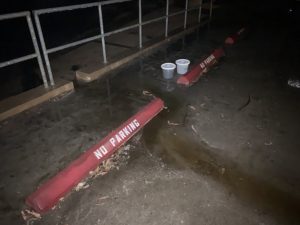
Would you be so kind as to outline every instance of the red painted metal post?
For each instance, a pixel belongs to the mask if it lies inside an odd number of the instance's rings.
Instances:
[[[102,162],[109,157],[121,146],[126,142],[161,111],[164,107],[164,103],[160,98],[156,98],[133,116],[130,118],[119,127],[106,136],[103,140],[89,149],[62,171],[42,185],[26,199],[26,204],[35,210],[36,212],[43,213],[50,209],[75,186]]]
[[[188,72],[177,80],[177,84],[185,85],[186,86],[190,86],[194,83],[197,82],[200,77],[212,66],[216,63],[218,59],[225,55],[223,48],[217,48],[219,49],[215,49],[211,55],[210,55],[204,60],[200,63],[195,66]]]

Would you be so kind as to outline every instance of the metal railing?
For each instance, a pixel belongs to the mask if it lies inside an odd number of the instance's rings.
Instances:
[[[169,34],[169,18],[182,14],[184,14],[183,28],[187,29],[187,20],[188,12],[194,10],[198,10],[198,21],[199,25],[201,21],[203,0],[199,0],[199,5],[189,8],[188,5],[189,1],[185,0],[185,5],[184,9],[170,14],[169,9],[170,4],[168,0],[166,0],[166,7],[165,16],[163,16],[142,22],[142,1],[138,0],[138,7],[139,11],[138,16],[138,23],[114,30],[109,32],[105,32],[103,23],[102,6],[111,4],[134,1],[132,0],[108,0],[108,1],[83,4],[37,10],[33,11],[34,18],[44,60],[48,76],[51,86],[55,85],[55,84],[49,58],[49,54],[99,39],[101,39],[103,61],[106,65],[107,61],[105,38],[111,35],[126,31],[130,29],[137,28],[139,29],[139,48],[143,48],[142,26],[156,22],[165,20],[165,32],[164,36],[167,38]],[[51,48],[47,48],[40,20],[41,15],[61,12],[82,9],[91,8],[94,7],[98,7],[99,27],[100,34],[62,45]],[[36,36],[29,11],[24,12],[0,15],[0,21],[3,20],[22,17],[26,17],[33,44],[34,45],[35,53],[0,63],[0,68],[13,64],[28,60],[36,57],[37,58],[43,81],[45,88],[48,88],[48,83]],[[213,0],[207,0],[210,6],[209,11],[209,20],[211,19],[212,13]]]
[[[139,48],[142,48],[143,46],[142,26],[152,23],[160,21],[165,20],[165,37],[168,37],[169,31],[168,24],[169,26],[169,18],[180,14],[184,14],[184,19],[183,26],[185,30],[187,26],[187,16],[189,11],[194,10],[199,10],[198,23],[202,22],[201,21],[202,5],[203,0],[199,0],[199,5],[192,8],[188,8],[188,0],[185,0],[185,9],[171,14],[169,14],[169,0],[166,0],[166,12],[165,16],[160,17],[149,20],[142,22],[142,1],[138,0],[138,6],[139,10],[138,17],[138,23],[108,32],[104,31],[102,10],[102,6],[112,4],[132,1],[134,0],[108,0],[108,1],[68,6],[61,7],[36,10],[33,12],[35,21],[37,28],[38,34],[41,44],[42,50],[46,65],[46,67],[50,82],[51,86],[55,84],[51,67],[48,55],[55,52],[68,48],[83,44],[94,40],[101,39],[103,63],[107,64],[106,46],[105,41],[105,37],[125,31],[131,29],[135,28],[139,28]],[[39,16],[43,14],[55,13],[60,12],[81,9],[90,8],[93,7],[98,7],[99,24],[99,28],[100,34],[70,43],[51,48],[47,48],[45,43],[44,36],[41,25]],[[208,0],[211,1],[210,7],[211,5],[210,13],[212,9],[212,0]]]
[[[35,58],[37,58],[38,63],[42,78],[43,82],[45,88],[48,88],[48,82],[46,76],[45,71],[42,60],[36,36],[31,18],[29,10],[24,12],[15,13],[0,15],[0,21],[5,20],[14,19],[22,17],[25,17],[27,22],[28,27],[32,41],[35,52],[35,53],[27,55],[17,58],[9,60],[4,62],[0,62],[0,68],[15,64]]]

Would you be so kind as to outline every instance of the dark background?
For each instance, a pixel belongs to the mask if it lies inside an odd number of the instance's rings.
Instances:
[[[82,9],[57,13],[51,14],[41,15],[40,18],[47,48],[54,47],[99,34],[99,21],[97,7]],[[33,59],[3,68],[0,68],[0,100],[27,90],[42,84],[40,73],[38,67],[37,60]],[[0,62],[2,62],[18,57],[33,53],[34,51],[25,17],[15,19],[0,21],[0,27],[1,31],[0,40]],[[121,27],[130,21],[138,19],[138,2],[135,1],[104,6],[103,11],[104,28],[106,32],[112,30],[116,29]],[[82,0],[66,0],[62,1],[48,0],[40,1],[36,0],[26,1],[15,0],[13,1],[5,1],[1,2],[0,14],[24,11],[31,11],[39,9],[87,3],[96,1]],[[147,13],[165,6],[165,1],[143,1],[143,15]]]

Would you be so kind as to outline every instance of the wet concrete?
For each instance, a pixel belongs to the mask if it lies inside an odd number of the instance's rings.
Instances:
[[[178,58],[188,58],[194,63],[222,43],[226,36],[237,29],[235,25],[223,27],[217,24],[209,30],[201,30],[199,34],[193,34],[146,57],[141,58],[125,68],[110,74],[107,80],[97,81],[85,86],[78,87],[76,92],[61,99],[57,99],[18,116],[1,124],[0,136],[2,156],[0,160],[1,168],[1,206],[0,215],[5,224],[21,224],[20,211],[24,206],[24,198],[42,182],[52,176],[90,146],[100,140],[110,131],[148,102],[148,98],[142,95],[144,89],[164,99],[168,108],[144,128],[142,137],[138,143],[130,143],[129,159],[116,170],[89,182],[90,188],[70,194],[56,208],[33,224],[295,224],[299,224],[300,170],[298,161],[299,157],[300,141],[297,136],[299,132],[299,90],[288,87],[286,83],[289,76],[299,71],[297,66],[289,60],[281,60],[281,55],[290,55],[293,60],[297,60],[297,52],[283,41],[282,36],[290,36],[285,27],[277,38],[273,33],[279,26],[272,26],[267,29],[262,26],[252,29],[249,36],[227,51],[226,58],[195,85],[188,89],[179,87],[175,83],[175,79],[168,81],[163,80],[160,68],[161,62],[174,61]]]
[[[251,205],[269,213],[279,221],[284,222],[294,223],[299,220],[300,206],[300,201],[293,193],[289,193],[279,189],[266,181],[248,174],[234,162],[229,160],[214,153],[217,149],[212,149],[204,143],[194,140],[185,133],[178,129],[174,131],[159,129],[153,124],[147,127],[144,133],[145,146],[153,151],[162,158],[167,165],[176,168],[191,169],[197,173],[211,177],[227,188],[230,192]],[[159,124],[163,123],[160,120]],[[159,130],[159,133],[154,131]]]

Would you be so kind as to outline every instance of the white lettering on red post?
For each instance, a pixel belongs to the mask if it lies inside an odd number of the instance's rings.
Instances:
[[[136,128],[134,123],[132,122],[128,125],[131,127],[131,128],[133,132]]]
[[[130,133],[127,128],[128,127],[124,127],[123,129],[123,133],[124,132],[126,136],[130,135]]]
[[[110,143],[111,143],[114,148],[115,146],[115,139],[114,138],[110,138]]]
[[[125,139],[126,137],[123,132],[124,131],[119,131],[119,134],[122,139]]]
[[[141,125],[139,123],[136,119],[134,121],[133,119],[133,123],[137,126],[135,127],[138,127]]]
[[[127,125],[127,127],[129,131],[129,132],[133,132],[132,131],[129,125]]]
[[[105,147],[106,146],[102,146],[99,148],[95,151],[94,150],[94,154],[98,160],[99,159],[100,159],[106,155],[108,151],[107,150]]]
[[[116,143],[120,143],[133,133],[133,131],[137,129],[140,125],[140,124],[135,118],[134,120],[119,131],[119,132],[109,139],[110,144],[114,147],[116,147]],[[98,160],[104,157],[108,152],[106,148],[103,145],[95,151],[94,150],[94,154]]]
[[[117,133],[115,136],[119,144],[121,142],[122,140],[118,135]]]

